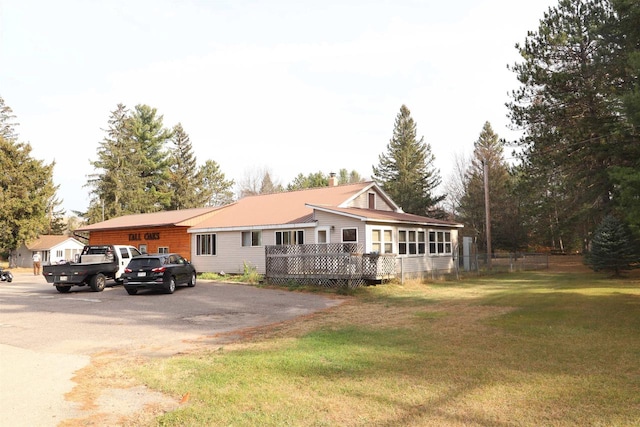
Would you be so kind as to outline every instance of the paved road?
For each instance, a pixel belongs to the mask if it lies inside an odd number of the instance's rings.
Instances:
[[[129,296],[121,286],[109,287],[97,294],[86,287],[74,287],[70,293],[60,294],[41,277],[28,274],[17,274],[13,283],[0,282],[0,425],[55,425],[66,418],[77,416],[78,410],[70,403],[64,401],[64,394],[73,388],[72,373],[89,363],[91,354],[106,350],[116,350],[148,355],[168,355],[180,351],[191,341],[209,340],[213,343],[222,340],[217,334],[283,321],[339,304],[340,300],[317,295],[262,289],[234,284],[199,281],[195,288],[179,288],[171,295],[143,291],[135,296]]]

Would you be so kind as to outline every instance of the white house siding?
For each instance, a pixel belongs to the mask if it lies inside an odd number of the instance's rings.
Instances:
[[[32,256],[34,252],[39,252],[42,260],[42,265],[56,264],[57,263],[67,261],[73,261],[76,254],[80,254],[82,252],[84,245],[75,239],[70,238],[49,248],[44,248],[36,250],[30,250],[24,244],[20,246],[16,252],[16,267],[33,267]]]
[[[397,268],[397,273],[403,275],[403,277],[422,277],[432,272],[443,273],[449,273],[455,271],[457,261],[454,259],[454,255],[457,255],[458,237],[458,229],[450,229],[443,227],[428,227],[426,228],[415,228],[416,230],[427,231],[436,231],[449,230],[451,234],[452,254],[432,255],[427,254],[423,255],[413,255],[399,256],[396,264]],[[395,234],[393,239],[397,239],[397,229]],[[408,228],[401,227],[403,230]]]
[[[198,272],[211,272],[220,273],[239,274],[243,273],[244,265],[244,261],[255,267],[260,272],[264,272],[264,246],[252,247],[242,247],[242,231],[215,231],[215,232],[195,233],[191,235],[192,243],[192,263]],[[197,234],[216,234],[216,255],[196,255],[197,247],[196,238]]]
[[[315,210],[314,213],[314,218],[317,222],[319,227],[327,226],[334,228],[330,230],[330,243],[342,243],[342,230],[345,228],[357,228],[357,243],[361,243],[366,245],[365,226],[365,222],[358,219]],[[308,243],[315,243],[317,242],[309,240]]]
[[[235,274],[243,274],[245,263],[255,268],[259,274],[265,274],[266,270],[265,261],[265,245],[275,245],[275,231],[292,231],[303,230],[305,243],[314,243],[314,228],[285,228],[258,230],[244,230],[248,231],[261,231],[262,245],[253,247],[242,246],[242,231],[220,231],[201,233],[192,233],[192,262],[198,272],[209,272]],[[216,234],[216,255],[196,256],[197,247],[196,239],[196,234]]]
[[[396,265],[398,275],[402,274],[405,277],[421,277],[433,271],[443,273],[447,273],[455,271],[455,262],[451,256],[427,256],[406,256],[398,257]]]
[[[265,258],[265,246],[275,244],[275,231],[304,230],[304,242],[308,244],[316,243],[316,229],[322,228],[328,231],[330,243],[342,243],[342,229],[347,228],[357,228],[357,242],[363,245],[366,252],[371,252],[371,229],[391,229],[393,238],[392,253],[397,254],[398,250],[398,229],[409,230],[418,230],[427,232],[435,230],[447,230],[451,232],[452,248],[457,248],[458,230],[445,227],[419,227],[403,226],[399,227],[383,223],[375,223],[367,224],[359,219],[316,210],[313,217],[317,223],[317,227],[280,227],[276,229],[262,229],[262,246],[256,247],[242,247],[242,230],[232,231],[216,231],[210,233],[216,235],[216,246],[217,254],[213,256],[196,256],[196,233],[192,233],[192,261],[198,272],[223,272],[233,274],[242,274],[245,262],[256,268],[257,272],[261,274],[266,273]],[[402,267],[405,275],[419,275],[423,272],[432,270],[447,271],[452,271],[455,266],[454,261],[451,255],[441,255],[431,256],[427,254],[422,256],[410,255],[400,256],[397,265]]]
[[[52,264],[68,261],[74,261],[76,255],[80,255],[84,247],[85,246],[81,244],[77,245],[69,242],[65,242],[65,243],[52,247],[49,252],[50,252],[49,261]]]

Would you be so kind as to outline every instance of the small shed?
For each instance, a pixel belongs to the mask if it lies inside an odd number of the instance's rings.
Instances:
[[[67,261],[73,261],[76,254],[80,254],[84,246],[79,240],[65,235],[40,235],[37,239],[27,242],[19,247],[17,251],[15,263],[17,267],[32,267],[32,257],[35,252],[39,252],[43,265],[55,264]]]

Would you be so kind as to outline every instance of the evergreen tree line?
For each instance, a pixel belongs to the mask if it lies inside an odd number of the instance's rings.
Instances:
[[[209,206],[220,206],[234,201],[234,180],[227,180],[218,163],[209,159],[199,168],[189,136],[179,123],[169,130],[163,126],[163,118],[156,109],[145,105],[138,105],[131,111],[120,103],[109,117],[106,135],[97,150],[97,160],[90,162],[97,172],[90,176],[87,184],[91,190],[92,197],[88,211],[81,214],[91,223],[97,222],[124,215]],[[262,176],[250,176],[243,182],[239,184],[241,197],[329,185],[329,176],[319,172],[306,175],[300,174],[286,187],[272,181],[270,173],[267,169]],[[357,182],[363,180],[357,172],[344,169],[338,175],[340,183]]]
[[[611,214],[627,225],[636,237],[640,232],[640,26],[640,3],[634,0],[562,0],[544,14],[537,30],[529,32],[524,43],[515,45],[523,60],[509,67],[516,75],[521,85],[511,93],[507,105],[510,119],[515,128],[522,131],[522,137],[514,143],[515,166],[508,166],[503,151],[507,143],[499,139],[487,122],[476,142],[473,160],[458,159],[453,182],[448,183],[448,208],[466,225],[464,233],[475,237],[481,248],[486,244],[483,192],[483,165],[488,163],[493,248],[513,251],[528,248],[549,247],[564,251],[589,251],[594,232],[605,218]]]
[[[64,227],[60,214],[60,203],[56,197],[57,186],[53,184],[53,174],[54,162],[48,164],[31,156],[31,144],[19,142],[16,128],[18,124],[10,107],[5,104],[4,99],[0,96],[0,251],[5,257],[9,255],[25,241],[36,238],[40,234],[44,232],[58,233]]]
[[[607,215],[616,214],[636,232],[640,232],[638,212],[640,205],[638,182],[640,175],[640,88],[638,78],[640,74],[640,3],[632,0],[561,0],[557,7],[550,8],[541,21],[537,32],[530,32],[523,44],[517,45],[523,60],[511,67],[520,81],[520,87],[511,94],[512,101],[508,104],[511,121],[525,132],[517,144],[521,151],[521,164],[515,173],[521,176],[518,191],[521,212],[527,212],[524,223],[531,234],[559,247],[588,250],[593,232]]]
[[[400,107],[390,141],[372,169],[372,177],[406,213],[458,220],[466,224],[463,233],[474,237],[480,248],[486,243],[484,190],[486,170],[489,191],[493,248],[513,251],[539,247],[573,250],[588,249],[598,224],[609,215],[617,216],[636,236],[640,231],[640,25],[640,4],[633,0],[562,0],[544,14],[536,31],[529,31],[524,42],[516,45],[522,59],[509,67],[518,78],[519,87],[513,90],[506,105],[512,125],[523,132],[518,141],[502,141],[488,122],[483,125],[471,159],[456,158],[453,177],[444,186],[445,194],[435,194],[442,181],[429,144],[417,136],[416,125],[406,105]],[[179,123],[170,129],[163,126],[163,119],[154,108],[141,104],[130,110],[119,104],[109,117],[107,129],[92,164],[96,172],[87,181],[92,195],[86,217],[90,223],[126,214],[224,204],[233,200],[233,181],[227,180],[216,162],[209,159],[199,168],[188,135]],[[7,224],[2,233],[13,233],[15,241],[50,229],[59,205],[51,178],[53,165],[34,161],[43,180],[32,192],[39,200],[21,217],[41,216],[32,226],[8,224],[21,207],[4,208],[0,224]],[[321,172],[297,176],[287,187],[273,181],[267,170],[257,177],[249,177],[240,184],[240,196],[328,185],[329,177]],[[10,110],[2,101],[0,113],[3,159],[24,155],[29,161],[29,144],[18,144]],[[30,187],[2,182],[2,198],[30,199],[10,188]],[[361,174],[343,169],[338,172],[339,183],[359,182]],[[516,162],[507,162],[503,151],[511,144]],[[9,173],[1,179],[13,179]]]
[[[123,215],[221,205],[233,201],[233,181],[226,179],[218,164],[209,158],[199,167],[189,136],[180,123],[170,129],[163,126],[163,116],[158,114],[156,109],[142,104],[129,111],[124,104],[118,104],[115,110],[111,112],[104,138],[97,149],[97,159],[90,162],[97,173],[90,175],[87,185],[90,189],[92,197],[87,212],[82,214],[90,224]]]
[[[267,169],[263,170],[256,170],[247,174],[243,180],[239,183],[239,197],[244,197],[257,195],[299,190],[303,189],[330,186],[331,173],[325,173],[321,171],[310,173],[306,175],[299,173],[290,183],[285,186],[278,182],[274,182],[271,177],[271,172]],[[335,175],[338,185],[362,182],[364,179],[357,171],[353,170],[350,172],[346,169],[342,168]]]

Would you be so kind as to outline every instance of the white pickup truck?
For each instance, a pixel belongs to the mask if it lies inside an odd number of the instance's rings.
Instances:
[[[119,283],[126,267],[132,257],[142,255],[134,246],[114,245],[87,245],[83,250],[76,262],[43,266],[43,274],[48,283],[52,283],[60,293],[69,292],[72,286],[83,286],[88,285],[93,291],[98,292],[102,291],[106,285],[106,279],[112,279]]]

